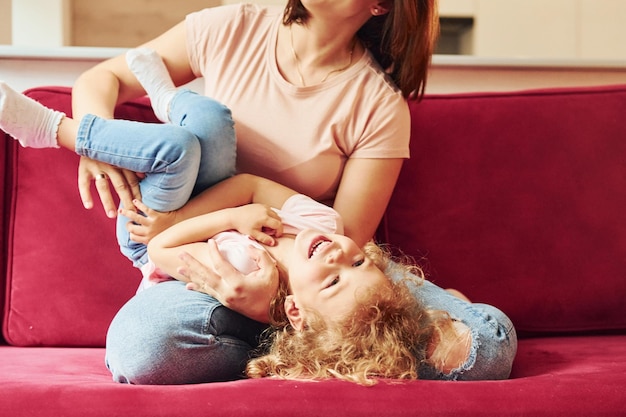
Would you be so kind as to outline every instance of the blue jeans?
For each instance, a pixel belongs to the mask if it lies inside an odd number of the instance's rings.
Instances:
[[[265,324],[258,323],[223,306],[214,298],[206,294],[186,289],[185,283],[178,281],[166,281],[139,292],[125,304],[115,316],[108,330],[106,344],[106,364],[117,382],[137,384],[186,384],[234,380],[243,378],[245,366],[251,350],[257,346],[261,332],[266,328]]]
[[[469,356],[466,362],[446,375],[428,364],[422,364],[419,370],[420,379],[463,380],[496,380],[508,378],[517,349],[517,338],[515,329],[509,318],[500,310],[490,305],[477,303],[469,303],[454,296],[429,281],[424,281],[422,285],[411,289],[417,298],[429,309],[442,310],[448,312],[452,319],[460,321],[469,327],[472,341]]]
[[[187,290],[184,283],[173,281],[158,284],[139,293],[120,310],[112,321],[107,337],[106,361],[115,381],[137,384],[178,384],[220,381],[243,378],[245,365],[265,326],[249,319],[224,307],[215,299],[205,294]],[[453,296],[430,282],[412,289],[416,296],[428,307],[448,311],[453,318],[460,320],[470,328],[472,333],[472,344],[469,358],[462,366],[445,375],[425,364],[419,369],[422,379],[464,380],[503,379],[509,376],[517,345],[516,333],[511,322],[502,312],[491,306],[467,303]]]
[[[81,120],[76,142],[76,154],[147,175],[139,184],[143,202],[152,209],[163,212],[175,210],[181,207],[194,195],[235,173],[236,155],[236,143],[233,120],[229,109],[214,100],[181,88],[170,104],[170,124],[154,124],[120,120],[106,120],[93,115],[87,115]],[[127,217],[117,216],[117,236],[121,251],[139,268],[147,262],[146,245],[131,241],[126,226],[129,221]]]

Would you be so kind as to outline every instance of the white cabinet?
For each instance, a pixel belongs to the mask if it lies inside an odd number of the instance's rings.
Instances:
[[[581,32],[579,47],[581,57],[585,58],[608,59],[626,59],[626,1],[622,0],[579,0],[581,12],[580,26]]]
[[[465,52],[476,56],[487,57],[522,57],[568,59],[590,58],[595,59],[626,59],[626,1],[622,0],[440,0],[440,16],[454,18],[465,17],[474,18],[470,34],[465,34]]]

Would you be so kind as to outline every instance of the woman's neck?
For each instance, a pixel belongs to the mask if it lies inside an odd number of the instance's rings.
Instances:
[[[277,63],[281,72],[286,79],[293,84],[302,86],[317,84],[336,74],[346,70],[362,56],[363,48],[352,31],[324,30],[323,25],[308,23],[304,25],[294,23],[286,26],[281,24],[278,36],[277,47]]]
[[[350,55],[356,47],[356,37],[352,31],[339,31],[335,29],[325,27],[325,25],[310,22],[305,25],[298,24],[294,24],[284,27],[288,31],[290,47],[292,44],[303,66],[336,67],[346,63]]]

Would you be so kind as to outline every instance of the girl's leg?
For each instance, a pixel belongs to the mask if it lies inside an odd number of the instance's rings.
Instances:
[[[147,177],[140,182],[143,203],[153,209],[159,211],[170,211],[180,208],[187,200],[191,194],[198,170],[200,158],[200,146],[196,137],[185,129],[170,125],[105,119],[92,115],[85,115],[81,121],[75,144],[75,152],[80,155],[139,173],[145,173]]]
[[[52,110],[45,107],[36,101],[13,90],[5,83],[0,81],[0,128],[7,133],[18,140],[22,146],[26,147],[43,148],[58,148],[57,137],[57,132],[62,119],[66,116],[64,113]]]
[[[194,134],[198,139],[201,150],[201,156],[196,183],[194,187],[192,195],[196,195],[211,186],[235,174],[236,166],[236,139],[233,120],[229,109],[222,104],[210,98],[200,95],[188,90],[181,90],[171,102],[169,115],[172,124],[183,127]]]
[[[121,120],[109,120],[86,114],[81,121],[76,140],[76,153],[83,156],[136,172],[145,173],[146,177],[139,184],[143,202],[152,209],[163,212],[178,209],[186,203],[191,195],[198,171],[201,149],[197,138],[187,130],[177,126],[136,122]],[[131,259],[138,268],[147,262],[146,245],[131,241],[125,225],[131,220],[122,216],[117,217],[117,237],[122,253]]]
[[[231,380],[243,378],[245,365],[252,349],[256,347],[260,334],[267,326],[249,319],[224,307],[212,297],[186,289],[182,282],[164,282],[140,292],[121,309],[113,320],[108,332],[106,361],[115,381],[137,384],[183,384]],[[182,126],[198,138],[202,154],[198,177],[194,192],[198,192],[218,181],[233,174],[235,166],[235,138],[230,111],[222,105],[212,100],[184,90],[179,91],[168,101],[154,97],[164,91],[167,97],[169,88],[165,82],[156,88],[144,85],[154,106],[162,108],[157,113],[170,115],[165,119],[178,126]],[[149,73],[163,62],[153,62],[154,55],[141,53],[139,62],[127,57],[128,65],[142,83],[144,68]]]
[[[147,206],[159,211],[170,211],[181,207],[187,200],[191,194],[200,164],[201,147],[197,137],[188,129],[170,125],[152,124],[119,120],[106,120],[89,114],[79,122],[67,117],[62,113],[48,108],[28,97],[14,91],[4,83],[0,82],[0,128],[19,140],[24,146],[44,148],[49,147],[59,148],[59,143],[81,155],[125,169],[148,174],[146,179],[141,182],[142,199]]]
[[[0,83],[0,128],[19,140],[22,145],[37,148],[62,146],[84,156],[122,168],[147,174],[140,184],[143,203],[158,211],[170,211],[179,208],[187,202],[193,190],[199,168],[201,148],[197,137],[184,128],[170,125],[151,124],[119,120],[105,120],[92,115],[85,116],[80,123],[13,90],[4,83]],[[122,252],[139,267],[146,262],[146,250],[145,245],[132,242],[126,229],[129,219],[118,215],[117,224],[118,239]]]
[[[203,293],[187,290],[184,283],[177,281],[164,282],[140,292],[127,302],[115,316],[108,330],[106,345],[106,361],[115,381],[134,384],[185,384],[224,381],[243,378],[245,366],[252,349],[256,347],[261,333],[266,326],[223,307],[217,300]]]
[[[508,378],[517,349],[517,336],[512,322],[503,312],[492,306],[484,304],[470,303],[459,298],[430,282],[425,280],[422,285],[411,285],[412,292],[426,308],[446,311],[452,318],[468,327],[471,334],[471,345],[469,349],[469,354],[465,363],[447,373],[441,371],[427,364],[422,364],[419,370],[419,376],[423,379],[468,380],[495,380]]]
[[[193,193],[194,195],[222,180],[231,176],[235,173],[236,156],[236,140],[234,128],[234,124],[230,110],[219,102],[188,90],[177,90],[161,57],[153,50],[146,48],[139,48],[128,51],[126,55],[127,64],[147,93],[151,101],[153,109],[159,120],[183,127],[195,135],[200,143],[201,151],[201,158],[197,181]]]

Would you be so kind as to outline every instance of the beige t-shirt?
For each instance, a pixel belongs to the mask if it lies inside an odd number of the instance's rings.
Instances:
[[[350,158],[409,158],[410,117],[407,103],[368,52],[347,70],[331,77],[321,84],[303,87],[295,86],[286,81],[278,70],[275,53],[278,28],[282,21],[283,8],[241,4],[206,9],[189,15],[186,20],[188,51],[191,66],[196,76],[205,78],[205,94],[220,101],[232,110],[238,143],[238,170],[272,179],[317,200],[332,203],[338,187],[346,160]]]

